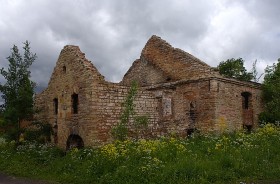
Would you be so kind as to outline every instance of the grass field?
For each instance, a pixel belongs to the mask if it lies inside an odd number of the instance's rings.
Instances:
[[[87,148],[80,150],[75,149],[66,153],[56,147],[27,142],[19,146],[12,142],[8,142],[4,139],[0,137],[0,171],[13,175],[31,178],[36,178],[70,184],[73,183],[134,183],[203,183],[267,183],[280,181],[280,129],[273,125],[269,124],[259,129],[256,132],[248,134],[243,132],[225,135],[196,135],[192,138],[187,139],[171,138],[163,138],[156,140],[143,140],[135,141],[129,140],[121,142],[117,141],[111,144],[105,145],[99,148]]]

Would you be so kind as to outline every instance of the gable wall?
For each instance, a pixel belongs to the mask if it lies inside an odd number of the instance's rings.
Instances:
[[[57,124],[58,128],[58,146],[65,148],[68,137],[72,134],[78,135],[83,139],[85,146],[95,146],[113,141],[110,130],[120,122],[121,115],[123,111],[123,104],[128,94],[129,88],[133,80],[139,81],[140,87],[134,102],[136,115],[144,115],[148,117],[148,128],[140,135],[145,138],[163,136],[175,133],[185,138],[188,129],[196,128],[202,132],[218,132],[224,127],[230,130],[236,130],[241,128],[242,124],[242,102],[241,93],[246,91],[252,93],[252,104],[254,112],[254,123],[257,124],[257,115],[261,112],[262,103],[260,99],[261,91],[257,88],[255,84],[242,82],[220,78],[215,78],[216,74],[212,72],[209,66],[193,58],[182,51],[176,49],[172,49],[167,45],[161,47],[157,40],[153,42],[158,48],[153,47],[143,51],[140,60],[135,61],[133,65],[119,84],[111,83],[104,80],[104,78],[79,49],[78,47],[72,46],[65,46],[61,53],[46,90],[36,96],[36,106],[42,111],[37,115],[39,119],[44,120],[52,125]],[[73,113],[71,97],[74,93],[78,94],[78,114]],[[55,114],[53,98],[58,98],[58,113]],[[130,121],[129,128],[130,135],[135,136],[135,131]],[[170,81],[166,80],[171,77]]]
[[[182,50],[173,47],[159,37],[153,36],[147,43],[142,51],[140,59],[152,63],[155,67],[159,68],[166,73],[168,77],[169,77],[174,81],[185,79],[195,79],[208,77],[213,74],[211,71],[211,67],[197,58],[186,52]]]
[[[141,60],[136,60],[133,64],[129,71],[126,73],[123,79],[120,83],[120,84],[128,86],[130,86],[133,81],[137,81],[140,86],[144,86],[151,85],[155,84],[162,83],[166,82],[167,77],[163,72],[158,69],[157,69],[149,63]]]

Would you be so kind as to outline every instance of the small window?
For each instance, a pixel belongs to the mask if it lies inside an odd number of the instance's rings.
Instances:
[[[72,110],[73,114],[77,114],[78,112],[78,94],[74,93],[72,96]]]
[[[54,114],[57,115],[58,113],[58,99],[56,98],[53,99],[54,110]]]
[[[66,66],[63,66],[63,73],[66,73]]]

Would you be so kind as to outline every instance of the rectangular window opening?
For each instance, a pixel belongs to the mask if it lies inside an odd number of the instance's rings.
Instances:
[[[77,114],[78,112],[78,94],[73,94],[72,97],[72,110],[73,114]]]
[[[54,109],[54,114],[57,115],[58,113],[58,99],[56,98],[53,99]]]

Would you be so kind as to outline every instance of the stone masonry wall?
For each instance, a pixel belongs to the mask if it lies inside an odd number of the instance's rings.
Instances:
[[[122,111],[122,105],[128,93],[129,87],[123,86],[117,84],[106,82],[96,69],[84,56],[77,46],[67,46],[62,51],[59,57],[48,86],[43,92],[36,97],[36,105],[41,111],[39,117],[43,120],[49,122],[52,126],[57,125],[58,145],[65,149],[67,140],[70,135],[79,135],[83,140],[85,145],[92,146],[98,145],[112,141],[111,133],[111,129],[118,124]],[[139,90],[135,100],[135,110],[137,115],[147,115],[149,119],[149,126],[146,134],[151,136],[156,133],[158,118],[158,114],[157,110],[158,100],[153,97],[153,92]],[[78,94],[78,113],[73,113],[73,104],[71,96],[74,94]],[[56,115],[55,110],[54,99],[58,99],[58,110]]]
[[[57,128],[57,145],[66,149],[66,143],[72,135],[78,135],[83,141],[85,146],[98,146],[112,141],[111,130],[120,122],[120,118],[123,111],[123,104],[128,94],[132,80],[137,80],[140,86],[134,101],[136,115],[143,115],[148,117],[148,127],[140,136],[147,138],[176,134],[182,137],[187,136],[190,130],[197,129],[202,132],[220,132],[226,130],[231,131],[240,129],[244,124],[256,126],[258,115],[262,110],[261,92],[259,83],[243,82],[232,79],[228,79],[221,76],[209,66],[191,55],[179,49],[175,49],[158,37],[153,36],[148,42],[142,52],[140,59],[135,61],[132,66],[119,84],[105,81],[103,77],[77,46],[65,46],[61,52],[47,87],[42,93],[36,96],[35,102],[40,112],[36,118],[46,121]],[[135,131],[130,121],[129,130],[132,137]],[[245,101],[246,97],[248,102],[246,108]]]
[[[244,108],[242,102],[242,97],[241,93],[245,92],[249,92],[252,96],[249,109],[253,111],[253,127],[256,127],[258,124],[258,114],[263,111],[262,106],[260,85],[257,85],[249,82],[246,84],[240,82],[236,82],[228,80],[227,81],[221,80],[215,80],[217,90],[216,103],[216,122],[214,127],[216,131],[230,131],[239,130],[243,128],[243,117],[242,113]]]
[[[86,129],[82,127],[83,123],[88,121],[89,110],[87,107],[91,105],[90,92],[91,87],[100,83],[105,83],[104,78],[91,63],[91,62],[86,59],[84,53],[81,52],[77,46],[66,46],[61,52],[51,77],[47,88],[40,94],[36,98],[36,106],[41,110],[39,116],[42,119],[53,125],[57,125],[58,137],[58,145],[65,148],[65,144],[69,134],[85,134]],[[78,94],[78,113],[74,115],[72,105],[72,100],[71,96],[74,94]],[[57,99],[58,103],[58,108],[57,115],[55,112],[54,99]]]
[[[158,69],[154,68],[154,66],[147,62],[139,60],[136,60],[133,64],[131,68],[129,70],[125,75],[123,79],[120,84],[124,85],[129,86],[131,85],[132,81],[137,81],[137,83],[141,86],[145,86],[162,83],[168,81],[168,78],[164,72]]]
[[[188,129],[196,129],[203,132],[210,132],[215,122],[215,96],[213,92],[213,88],[210,84],[210,79],[202,79],[204,80],[185,81],[182,83],[171,83],[163,85],[159,85],[158,87],[152,87],[148,90],[154,90],[156,96],[159,100],[160,104],[159,106],[160,118],[159,120],[162,127],[162,131],[166,134],[175,133],[182,137],[186,137]],[[165,108],[165,99],[170,99],[171,103],[171,114],[166,115],[163,113]]]
[[[87,132],[86,137],[87,145],[98,145],[106,143],[112,141],[111,130],[115,126],[120,122],[120,118],[123,111],[123,104],[128,94],[129,87],[121,86],[117,84],[108,84],[106,85],[100,85],[93,88],[93,95],[92,99],[93,103],[87,108],[91,109],[91,114],[89,114],[90,120],[86,126]],[[140,116],[147,116],[149,125],[147,130],[145,130],[147,136],[150,133],[154,133],[156,128],[156,123],[158,122],[157,101],[154,97],[152,93],[148,91],[143,91],[139,89],[135,98],[134,103],[135,115]]]
[[[202,61],[188,53],[182,50],[173,47],[168,43],[160,38],[156,36],[152,36],[148,41],[141,53],[140,59],[136,60],[128,71],[123,78],[121,84],[128,85],[134,80],[138,81],[142,85],[151,85],[159,83],[174,82],[180,80],[192,80],[201,78],[214,77],[221,77],[219,73],[211,68],[211,67]]]

